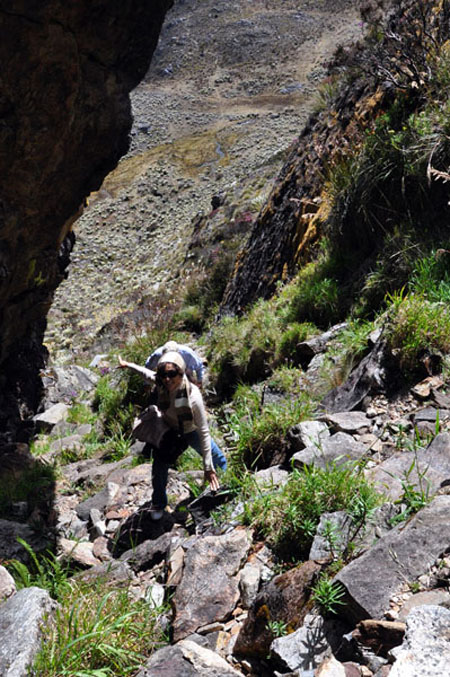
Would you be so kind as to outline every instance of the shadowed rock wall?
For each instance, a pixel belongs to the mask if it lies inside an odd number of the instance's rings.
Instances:
[[[63,278],[72,243],[70,229],[87,195],[98,188],[106,174],[111,171],[128,148],[128,135],[131,125],[129,93],[146,73],[165,14],[174,0],[90,0],[0,0],[0,59],[2,66],[0,77],[0,365],[0,432],[20,413],[22,417],[37,404],[36,373],[42,361],[41,338],[53,292]]]

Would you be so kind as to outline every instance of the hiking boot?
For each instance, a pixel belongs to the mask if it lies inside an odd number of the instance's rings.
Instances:
[[[151,519],[155,521],[159,520],[163,517],[164,511],[164,509],[159,508],[152,506],[151,505],[150,511],[150,515]]]

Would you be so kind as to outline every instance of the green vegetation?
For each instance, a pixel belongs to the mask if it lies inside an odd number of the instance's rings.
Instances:
[[[154,609],[144,600],[133,602],[127,589],[116,589],[106,593],[103,581],[89,584],[72,580],[69,590],[60,603],[53,623],[45,626],[42,648],[33,666],[34,672],[42,677],[105,677],[112,675],[133,675],[152,652],[167,642],[159,620],[162,609]]]
[[[377,505],[381,503],[382,499],[372,486],[366,481],[360,468],[350,463],[343,466],[330,465],[326,469],[310,466],[301,471],[294,469],[285,485],[276,492],[268,492],[245,504],[245,521],[257,529],[282,560],[290,562],[303,559],[308,552],[322,513],[345,509],[354,519],[356,524],[363,524]]]
[[[338,613],[339,606],[344,604],[343,598],[344,596],[344,590],[339,583],[335,582],[325,573],[320,576],[318,581],[312,589],[312,598],[319,607],[321,611],[324,615],[332,615]]]
[[[49,551],[37,555],[29,545],[21,538],[16,539],[24,548],[28,554],[30,562],[28,566],[20,561],[16,560],[11,560],[7,563],[7,567],[15,580],[17,590],[18,589],[34,586],[47,590],[53,599],[59,600],[70,588],[69,577],[71,572],[68,564],[60,561],[53,552]]]
[[[6,519],[11,519],[11,507],[14,503],[23,502],[27,502],[27,512],[30,516],[36,507],[50,499],[53,494],[57,472],[55,466],[41,463],[37,461],[31,465],[21,469],[15,473],[4,471],[0,478],[0,517]]]
[[[431,303],[422,295],[412,294],[408,296],[398,296],[393,300],[391,308],[391,320],[387,332],[387,338],[392,351],[397,351],[400,366],[407,372],[413,372],[420,367],[420,358],[428,354],[435,353],[442,354],[450,352],[450,314],[448,306],[442,302],[435,302]]]
[[[275,403],[261,404],[260,395],[250,387],[242,385],[237,388],[233,400],[232,407],[224,413],[223,426],[227,432],[227,438],[234,440],[230,455],[231,464],[237,469],[244,467],[254,469],[271,465],[270,461],[277,455],[282,456],[285,451],[286,443],[286,434],[289,428],[311,415],[312,409],[311,400],[303,393],[296,398],[285,398]]]

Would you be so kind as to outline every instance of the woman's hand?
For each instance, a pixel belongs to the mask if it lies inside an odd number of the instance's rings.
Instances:
[[[213,469],[209,471],[205,471],[204,476],[205,474],[205,480],[209,482],[210,488],[213,491],[217,491],[219,488],[219,481],[216,473]]]
[[[126,361],[122,359],[120,355],[118,355],[118,368],[125,368],[129,366],[129,363]]]

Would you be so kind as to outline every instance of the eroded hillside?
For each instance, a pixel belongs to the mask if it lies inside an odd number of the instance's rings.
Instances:
[[[51,311],[46,343],[55,357],[71,357],[91,342],[99,330],[119,314],[128,311],[150,295],[163,297],[179,283],[180,269],[183,281],[198,267],[196,260],[185,259],[198,212],[210,212],[212,195],[234,191],[247,177],[255,183],[246,199],[251,213],[244,225],[247,229],[257,214],[283,159],[284,151],[301,130],[315,101],[315,92],[326,72],[326,66],[338,43],[354,39],[360,33],[360,21],[355,2],[279,2],[275,0],[229,2],[224,0],[177,1],[166,22],[152,66],[144,81],[133,93],[134,122],[131,151],[90,200],[90,205],[76,225],[77,242],[68,281],[60,287]]]

